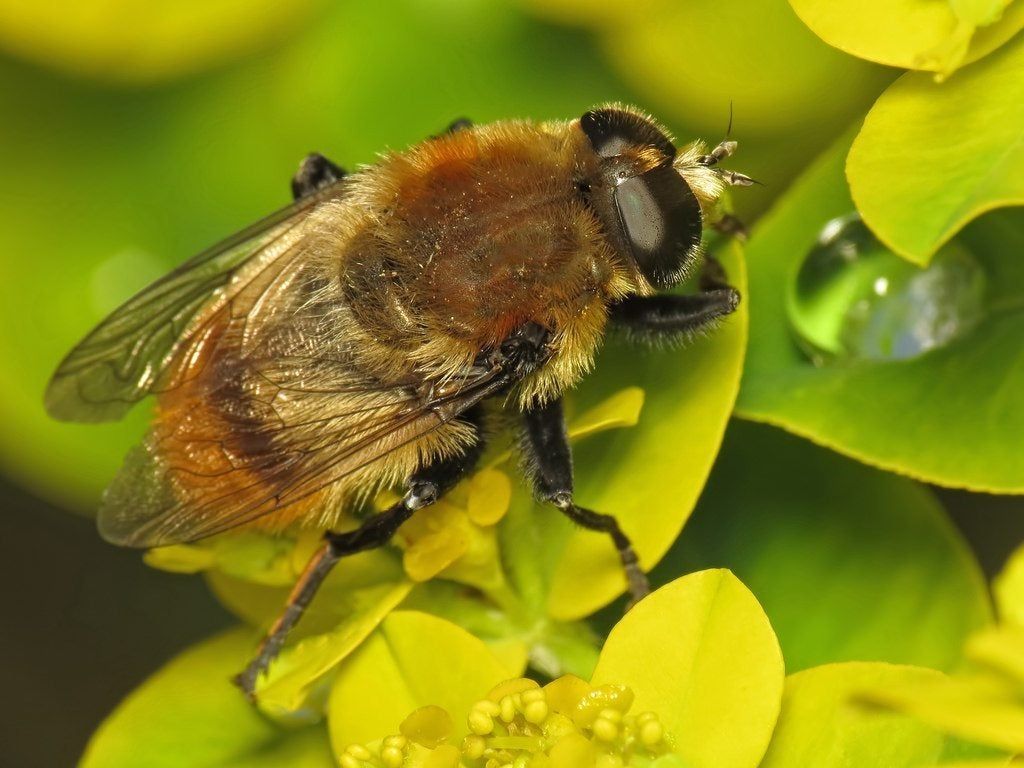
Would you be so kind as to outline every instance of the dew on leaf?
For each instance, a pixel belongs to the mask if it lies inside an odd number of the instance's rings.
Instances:
[[[840,362],[902,360],[914,358],[965,336],[985,313],[986,274],[970,252],[954,241],[944,246],[925,269],[920,268],[894,254],[875,237],[856,212],[829,221],[793,277],[787,291],[787,314],[800,348],[818,365]]]

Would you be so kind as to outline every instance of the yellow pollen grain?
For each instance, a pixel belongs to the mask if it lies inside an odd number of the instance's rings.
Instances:
[[[498,703],[490,700],[484,699],[478,701],[473,705],[472,709],[480,711],[492,717],[500,715],[501,709]]]
[[[515,719],[517,712],[514,700],[511,696],[504,696],[499,703],[500,707],[500,717],[503,722],[510,723]]]
[[[470,713],[467,719],[467,725],[472,733],[482,736],[490,734],[494,728],[493,718],[485,712],[479,709],[473,709]]]
[[[608,742],[614,741],[619,735],[618,724],[609,719],[599,716],[594,722],[592,726],[592,731],[595,738],[601,741]]]
[[[664,729],[660,722],[655,718],[645,722],[640,726],[639,733],[640,740],[645,746],[650,747],[655,746],[661,742],[664,736]]]
[[[487,746],[485,739],[479,735],[468,735],[463,741],[462,748],[462,752],[465,757],[472,760],[476,760],[483,756]]]
[[[346,748],[345,752],[354,758],[361,761],[368,761],[372,758],[372,754],[367,747],[359,744],[351,744]]]
[[[541,700],[537,701],[532,701],[526,704],[523,711],[523,714],[526,721],[535,725],[539,725],[546,720],[549,714],[549,708],[546,701]]]
[[[530,689],[532,690],[523,691],[520,695],[522,703],[525,705],[539,701],[546,701],[546,695],[543,689]]]
[[[392,746],[382,747],[380,755],[381,761],[386,768],[401,768],[405,759],[405,754],[403,750],[397,747]]]

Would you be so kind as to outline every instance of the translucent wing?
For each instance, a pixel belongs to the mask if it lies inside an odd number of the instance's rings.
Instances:
[[[240,398],[235,383],[226,383],[226,392],[212,393],[207,402],[216,402],[219,396],[231,398],[230,429],[207,419],[197,407],[164,430],[156,430],[131,455],[106,495],[100,514],[100,529],[105,538],[119,544],[141,547],[161,546],[204,538],[276,513],[297,509],[287,520],[322,512],[308,507],[318,493],[363,471],[384,479],[388,475],[378,467],[389,456],[394,467],[404,466],[392,456],[402,452],[416,457],[430,439],[451,442],[458,439],[458,415],[507,383],[500,370],[474,365],[461,380],[434,394],[420,395],[413,387],[382,387],[356,373],[339,361],[317,357],[276,360],[247,370],[263,383]]]
[[[302,224],[310,208],[322,200],[338,195],[342,181],[273,214],[197,256],[134,296],[90,332],[62,361],[50,382],[45,395],[45,406],[53,417],[64,420],[94,422],[118,419],[137,402],[161,385],[170,362],[195,325],[209,314],[214,313],[251,279],[289,250],[302,238]]]

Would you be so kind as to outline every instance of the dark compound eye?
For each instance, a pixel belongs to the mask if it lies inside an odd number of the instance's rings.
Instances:
[[[639,176],[625,179],[616,186],[613,195],[614,204],[622,230],[640,270],[652,285],[660,289],[676,285],[684,276],[692,250],[700,242],[702,227],[699,203],[686,181],[667,163]]]
[[[580,126],[589,139],[594,150],[601,157],[613,157],[621,154],[628,148],[642,146],[654,146],[670,159],[675,157],[676,148],[665,134],[647,119],[627,111],[614,109],[602,109],[587,112],[580,119]]]

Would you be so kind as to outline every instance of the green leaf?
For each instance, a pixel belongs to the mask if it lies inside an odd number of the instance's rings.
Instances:
[[[809,28],[827,43],[854,56],[895,67],[951,73],[955,69],[984,57],[1005,43],[1024,26],[1024,4],[1001,0],[982,0],[978,2],[938,2],[933,0],[788,0],[794,11]]]
[[[761,768],[793,768],[800,765],[821,768],[905,768],[934,765],[943,752],[944,739],[937,731],[908,717],[862,709],[851,703],[850,698],[858,689],[873,685],[883,688],[891,685],[942,680],[941,673],[926,669],[874,663],[846,663],[821,666],[791,675],[786,680],[782,709],[777,728]]]
[[[179,655],[129,695],[104,722],[88,744],[80,768],[176,768],[185,765],[195,768],[268,768],[285,764],[297,768],[327,768],[334,765],[323,729],[283,730],[264,719],[229,680],[253,651],[255,639],[250,630],[233,630],[197,645]]]
[[[975,217],[994,208],[1024,204],[1024,77],[1024,35],[994,55],[966,70],[948,83],[937,84],[925,74],[909,73],[900,78],[878,100],[869,113],[848,157],[847,169],[852,195],[865,221],[885,244],[914,263],[926,264],[938,248]],[[1024,3],[1015,3],[1015,10],[1024,25]]]
[[[638,426],[597,435],[574,447],[576,500],[585,507],[614,515],[631,540],[642,564],[649,569],[663,556],[689,516],[714,461],[735,397],[746,341],[746,309],[744,304],[707,337],[681,349],[654,351],[612,340],[599,355],[594,373],[574,392],[574,409],[582,413],[627,387],[639,386],[646,395]],[[578,529],[552,506],[532,503],[529,492],[519,486],[514,493],[510,510],[500,529],[506,561],[518,591],[530,600],[546,601],[546,613],[557,620],[585,617],[623,592],[626,578],[609,535]],[[745,292],[744,262],[738,245],[726,252],[724,262],[734,286]],[[674,478],[671,503],[664,499],[664,478]]]
[[[629,97],[586,39],[573,32],[529,23],[514,6],[475,0],[450,6],[399,0],[385,10],[377,3],[325,3],[325,12],[300,35],[266,53],[165,88],[113,90],[6,61],[0,63],[0,88],[4,95],[4,118],[0,125],[0,250],[10,256],[0,260],[0,354],[6,374],[0,377],[0,461],[4,474],[69,508],[91,509],[130,445],[139,439],[147,419],[146,407],[137,408],[125,422],[100,425],[58,424],[41,407],[44,385],[63,354],[102,317],[138,289],[193,254],[289,201],[288,183],[300,159],[315,148],[350,169],[388,147],[402,148],[442,129],[462,114],[481,122],[518,116],[542,119],[571,117],[603,100]],[[239,32],[255,22],[256,11],[233,21]],[[528,75],[544,60],[545,78]],[[66,15],[80,4],[62,3],[59,13]]]
[[[399,732],[399,725],[413,710],[426,705],[440,706],[455,718],[463,717],[473,703],[484,696],[490,688],[514,674],[480,640],[454,624],[430,615],[414,611],[397,611],[390,614],[379,627],[340,668],[328,701],[328,722],[332,745],[338,755],[350,744],[362,744]],[[464,731],[464,721],[456,720],[456,728]]]
[[[770,427],[734,421],[695,514],[661,566],[651,575],[656,581],[681,571],[711,567],[728,567],[753,590],[771,620],[791,672],[828,662],[867,660],[911,664],[948,670],[960,662],[962,646],[969,633],[991,620],[986,584],[973,555],[932,494],[914,482],[866,467]]]
[[[684,764],[693,768],[755,768],[766,750],[779,710],[784,678],[783,660],[772,627],[756,599],[736,577],[724,570],[709,570],[687,575],[655,591],[629,611],[609,634],[591,682],[595,684],[625,684],[635,693],[634,712],[657,711]]]
[[[963,233],[962,239],[987,275],[989,290],[985,316],[969,331],[947,345],[910,360],[861,361],[817,367],[798,349],[786,310],[787,291],[803,258],[812,250],[825,223],[854,209],[843,176],[843,162],[850,140],[847,136],[816,162],[759,224],[749,245],[751,335],[737,411],[743,417],[773,424],[865,462],[938,484],[1001,493],[1024,493],[1024,453],[1018,449],[1024,430],[1024,295],[1024,210],[992,212]]]

